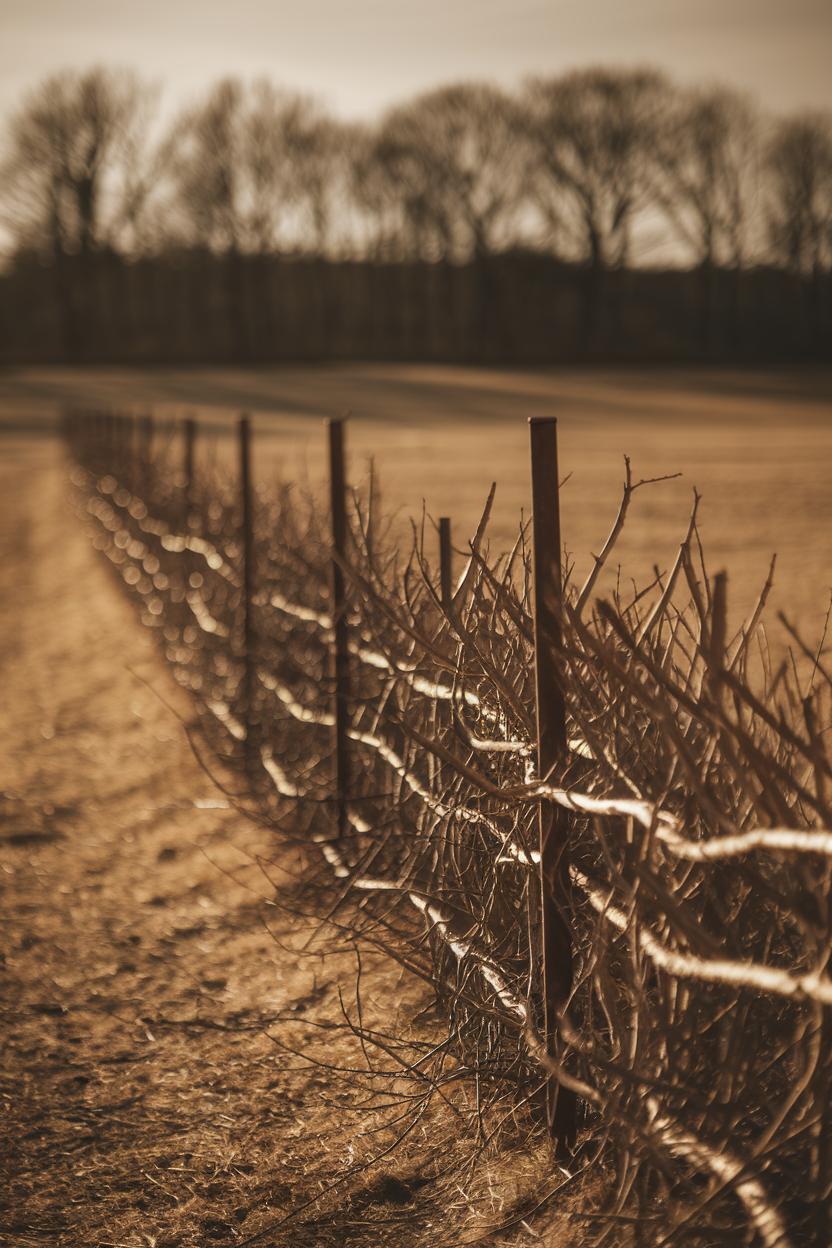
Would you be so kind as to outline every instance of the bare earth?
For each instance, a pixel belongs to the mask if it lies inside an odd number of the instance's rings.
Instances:
[[[3,889],[3,1145],[0,1241],[11,1248],[202,1248],[206,1245],[436,1245],[481,1242],[500,1246],[533,1242],[519,1219],[553,1184],[554,1171],[541,1146],[486,1150],[463,1194],[450,1167],[477,1148],[450,1104],[439,1100],[397,1150],[366,1170],[362,1164],[386,1149],[401,1128],[384,1128],[378,1113],[357,1110],[365,1094],[353,1081],[304,1059],[363,1069],[362,1051],[351,1037],[331,1027],[354,1002],[355,956],[348,943],[323,960],[312,928],[275,903],[291,906],[297,857],[219,801],[218,790],[197,763],[173,708],[187,718],[188,708],[65,503],[65,481],[52,446],[11,441],[0,474],[2,532],[0,600],[3,698],[0,714],[0,879]],[[364,1018],[391,1033],[415,1034],[409,1020],[429,1004],[424,987],[364,950]],[[580,1243],[580,1225],[568,1217],[578,1196],[571,1191],[534,1226],[550,1245]],[[448,1095],[458,1108],[470,1107],[473,1091],[464,1079]],[[429,1009],[417,1025],[428,1042],[443,1033]]]

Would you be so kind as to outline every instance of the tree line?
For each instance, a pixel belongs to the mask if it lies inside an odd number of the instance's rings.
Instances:
[[[588,68],[528,81],[513,92],[485,82],[443,86],[396,105],[372,124],[340,121],[309,96],[283,90],[268,81],[221,80],[162,128],[158,122],[158,91],[135,74],[99,68],[53,75],[29,94],[6,124],[0,160],[0,217],[14,267],[47,263],[54,272],[56,296],[69,322],[77,318],[77,286],[85,264],[104,254],[134,263],[160,257],[205,255],[230,275],[225,298],[234,310],[233,275],[254,258],[387,265],[468,265],[485,272],[491,260],[521,254],[586,269],[586,330],[590,333],[604,292],[604,275],[657,265],[696,271],[701,334],[712,332],[714,301],[733,297],[719,275],[769,266],[799,279],[815,334],[824,330],[832,256],[832,113],[767,117],[746,94],[721,86],[683,88],[655,69]]]

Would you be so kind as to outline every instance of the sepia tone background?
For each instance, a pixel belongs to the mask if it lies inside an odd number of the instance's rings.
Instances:
[[[0,719],[0,881],[4,886],[7,1146],[0,1229],[19,1248],[99,1242],[191,1248],[265,1234],[264,1243],[374,1247],[386,1233],[415,1248],[481,1233],[505,1248],[531,1241],[523,1224],[491,1234],[505,1214],[536,1207],[552,1175],[544,1147],[484,1153],[464,1193],[402,1188],[400,1179],[465,1158],[467,1139],[440,1111],[393,1161],[396,1181],[374,1171],[318,1206],[320,1192],[352,1159],[359,1109],[333,1074],[294,1066],[265,1033],[271,1019],[297,1048],[349,1067],[363,1056],[324,1032],[355,972],[349,949],[322,967],[292,913],[275,914],[271,870],[289,891],[298,866],[276,849],[273,828],[244,821],[196,761],[180,720],[193,712],[70,513],[59,419],[67,407],[157,416],[157,446],[180,436],[183,417],[199,420],[197,469],[234,465],[236,418],[252,416],[254,485],[290,480],[321,492],[325,479],[323,418],[348,414],[348,478],[358,484],[377,468],[382,506],[406,538],[411,517],[449,515],[462,553],[495,479],[492,553],[510,544],[529,508],[528,417],[559,417],[564,544],[579,580],[606,538],[629,454],[635,478],[680,474],[638,493],[606,580],[643,583],[674,563],[697,486],[708,572],[727,568],[730,623],[750,611],[777,553],[770,607],[771,652],[786,654],[781,610],[826,660],[832,539],[832,8],[821,0],[593,0],[257,3],[5,0],[0,13],[0,650],[6,695]],[[417,1018],[430,1045],[442,1029],[423,992],[380,955],[365,966],[368,1017],[395,1031]],[[550,1246],[583,1244],[602,1198],[594,1175],[535,1218],[534,1228]]]
[[[529,365],[589,361],[714,361],[829,360],[832,130],[826,56],[832,32],[828,10],[817,3],[659,6],[651,1],[626,8],[556,4],[429,6],[417,15],[402,6],[313,4],[307,8],[239,6],[232,18],[217,6],[121,11],[93,4],[6,6],[0,216],[5,264],[0,280],[0,361],[270,363],[364,359]],[[64,69],[56,73],[52,40],[61,40]]]

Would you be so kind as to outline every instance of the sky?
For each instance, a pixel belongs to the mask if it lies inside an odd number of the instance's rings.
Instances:
[[[164,112],[194,100],[209,83],[222,75],[268,76],[282,85],[311,92],[344,118],[369,118],[411,94],[445,82],[487,78],[512,86],[531,74],[552,74],[591,63],[659,65],[681,81],[725,82],[751,92],[770,112],[832,107],[832,0],[291,0],[25,0],[0,0],[0,116],[9,115],[25,92],[54,70],[102,64],[132,68],[161,85]]]

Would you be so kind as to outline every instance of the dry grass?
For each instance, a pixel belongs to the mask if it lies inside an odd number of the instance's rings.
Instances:
[[[327,531],[319,505],[290,488],[262,491],[258,504],[256,695],[246,697],[240,641],[240,539],[235,487],[219,462],[185,506],[177,461],[158,454],[151,464],[126,459],[119,425],[111,425],[109,444],[80,421],[72,435],[90,474],[79,475],[96,541],[136,596],[143,622],[156,629],[175,674],[204,707],[199,746],[209,766],[221,766],[230,799],[292,843],[318,843],[335,875],[321,874],[316,908],[432,983],[450,1021],[447,1040],[408,1081],[428,1079],[403,1116],[410,1129],[460,1073],[451,1060],[476,1079],[477,1096],[462,1112],[470,1132],[540,1084],[540,1063],[586,1106],[578,1158],[601,1160],[610,1179],[601,1212],[599,1242],[712,1242],[742,1234],[770,1246],[828,1242],[829,1230],[828,1078],[829,942],[830,768],[822,737],[830,717],[829,674],[816,662],[808,688],[794,665],[773,664],[756,616],[732,638],[722,577],[707,576],[694,514],[674,566],[640,594],[619,587],[610,600],[592,603],[601,580],[568,581],[557,659],[577,747],[542,790],[530,767],[533,732],[527,537],[523,529],[512,557],[492,559],[478,531],[451,608],[441,608],[420,525],[404,552],[374,516],[373,499],[356,500],[349,567],[354,668],[350,735],[356,757],[347,842],[333,845],[327,707]],[[556,1051],[547,1056],[540,1044],[534,855],[537,798],[569,811],[570,871],[562,858],[550,882],[576,949],[574,987],[559,1016]],[[377,1031],[364,1019],[359,986],[347,1028],[361,1043],[375,1045]],[[396,1027],[384,1025],[389,1044],[399,1044]]]
[[[255,477],[265,488],[276,474],[287,480],[323,478],[321,417],[349,412],[352,480],[365,477],[367,456],[375,455],[387,511],[417,516],[424,498],[432,516],[450,515],[462,545],[476,524],[491,480],[499,481],[490,531],[496,548],[513,542],[518,515],[529,506],[528,415],[556,415],[559,420],[563,469],[573,475],[563,494],[564,539],[581,579],[602,542],[620,491],[623,454],[629,454],[640,475],[651,477],[683,470],[684,476],[643,495],[620,542],[618,561],[640,583],[672,562],[694,483],[704,496],[700,521],[712,568],[728,567],[731,577],[730,611],[737,622],[752,608],[773,552],[779,554],[771,610],[786,609],[814,636],[822,626],[832,546],[832,372],[823,369],[786,372],[672,368],[512,371],[429,366],[355,365],[302,369],[14,369],[0,374],[0,425],[51,430],[63,404],[136,410],[153,408],[161,416],[197,415],[207,431],[225,430],[241,410],[252,414],[257,431]]]
[[[192,706],[160,665],[150,637],[136,627],[129,605],[115,592],[63,503],[65,480],[42,453],[22,446],[4,464],[1,617],[4,637],[0,843],[3,889],[4,1146],[0,1236],[13,1247],[204,1248],[208,1244],[234,1245],[260,1233],[264,1245],[451,1245],[517,1218],[551,1188],[543,1144],[528,1146],[522,1121],[483,1154],[475,1173],[465,1178],[471,1147],[442,1100],[429,1107],[419,1129],[394,1153],[366,1171],[359,1165],[395,1138],[396,1128],[382,1129],[385,1114],[356,1111],[366,1097],[361,1082],[287,1054],[283,1044],[332,1064],[367,1069],[361,1046],[345,1028],[338,993],[354,1011],[355,952],[334,927],[313,933],[290,912],[310,905],[297,852],[228,808],[202,809],[199,802],[217,803],[218,793],[196,762],[171,706],[188,720]],[[368,951],[364,957],[364,1005],[368,1025],[382,1021],[408,1044],[426,1044],[445,1035],[424,985]],[[575,1242],[564,1203],[544,1216],[552,1242]],[[484,1242],[507,1245],[529,1241],[519,1222]],[[473,1090],[460,1085],[454,1093],[463,1109]]]

